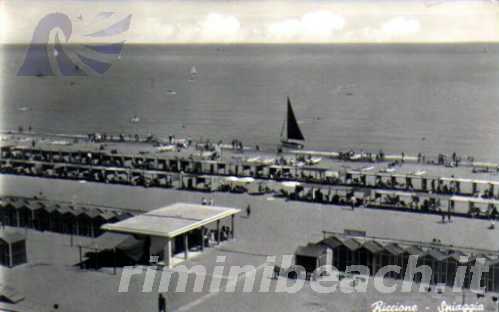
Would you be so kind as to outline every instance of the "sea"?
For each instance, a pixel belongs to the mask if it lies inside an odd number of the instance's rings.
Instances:
[[[5,45],[1,47],[1,80],[0,131],[32,128],[36,132],[63,134],[109,133],[152,134],[162,137],[190,137],[195,140],[230,141],[237,139],[247,145],[272,150],[278,146],[286,109],[286,97],[290,98],[304,136],[306,149],[327,151],[354,150],[375,152],[381,149],[386,153],[426,154],[451,153],[499,162],[499,44],[452,44],[438,45],[422,44],[296,45],[143,45],[125,44],[119,58],[114,59],[106,72],[99,74],[84,66],[85,76],[43,76],[18,76],[18,71],[24,60],[29,45]],[[69,52],[79,46],[65,46]],[[198,73],[191,76],[192,66]]]

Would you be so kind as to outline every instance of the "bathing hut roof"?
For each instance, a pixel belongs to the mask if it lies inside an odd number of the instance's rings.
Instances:
[[[450,253],[449,258],[454,260],[457,262],[462,263],[466,263],[470,260],[470,256],[467,254],[459,250],[451,250]]]
[[[490,265],[494,265],[499,263],[499,257],[496,257],[498,256],[492,258],[492,257],[489,256],[487,260],[489,260],[486,262]]]
[[[315,244],[309,244],[305,246],[300,246],[296,249],[295,254],[295,255],[300,256],[317,258],[321,256],[324,251],[324,248],[319,245]]]
[[[0,240],[1,240],[9,244],[10,244],[25,240],[25,236],[22,232],[14,230],[8,229],[3,229],[5,230],[0,230]]]
[[[48,212],[49,212],[49,213],[59,209],[61,206],[60,204],[56,203],[52,203],[48,205],[43,209]]]
[[[68,205],[67,205],[63,204],[62,206],[61,204],[57,210],[60,214],[62,214],[71,213],[72,215],[73,209]]]
[[[34,211],[35,210],[41,209],[45,208],[45,204],[40,201],[36,200],[31,200],[33,201],[29,201],[27,205],[27,208]]]
[[[102,209],[100,215],[103,219],[108,220],[113,218],[117,216],[117,212],[112,210],[104,209]]]
[[[343,241],[339,239],[335,236],[331,236],[321,241],[320,243],[333,249],[338,247],[339,246],[343,245]]]
[[[384,250],[383,246],[381,244],[374,240],[369,240],[365,242],[362,247],[368,250],[372,253],[378,253]]]
[[[360,248],[362,245],[357,239],[351,238],[343,241],[343,243],[346,247],[352,251],[354,251]]]
[[[26,205],[26,202],[24,200],[20,199],[15,199],[11,198],[9,204],[10,205],[16,209],[22,208],[22,207]]]
[[[411,255],[423,255],[425,253],[423,249],[422,248],[415,245],[409,245],[409,246],[405,248],[405,252],[406,252]]]
[[[82,207],[82,210],[83,214],[84,214],[91,218],[94,218],[100,215],[101,213],[98,209],[94,209],[87,207]]]
[[[438,261],[441,261],[449,257],[449,255],[444,253],[438,249],[436,248],[429,248],[426,252],[425,254],[432,257],[433,258]]]
[[[398,255],[404,252],[404,249],[400,247],[397,243],[389,243],[385,245],[384,248],[386,251],[393,255]]]

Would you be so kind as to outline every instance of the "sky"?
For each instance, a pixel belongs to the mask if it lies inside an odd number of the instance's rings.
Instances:
[[[392,43],[499,42],[499,2],[495,0],[466,0],[388,1],[384,0],[372,1],[361,0],[349,1],[302,0],[282,1],[271,0],[241,1],[184,0],[162,1],[104,1],[80,0],[60,1],[0,0],[0,43],[30,43],[38,23],[48,14],[58,12],[68,16],[72,24],[72,32],[68,39],[56,26],[50,32],[51,39],[57,34],[68,43],[112,41],[113,42],[170,44],[181,43]],[[85,35],[100,31],[124,19],[131,14],[130,27],[122,33],[111,36],[94,38]]]

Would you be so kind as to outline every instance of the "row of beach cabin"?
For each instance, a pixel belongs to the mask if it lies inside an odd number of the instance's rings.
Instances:
[[[434,285],[458,286],[462,284],[464,288],[470,288],[472,280],[472,268],[477,262],[489,268],[488,272],[483,273],[480,286],[485,287],[486,291],[499,292],[499,256],[497,252],[492,251],[476,250],[443,245],[437,242],[431,243],[412,242],[355,236],[335,233],[328,236],[320,242],[298,247],[295,253],[295,263],[301,266],[308,272],[312,272],[320,266],[328,264],[343,272],[353,265],[361,265],[367,267],[370,272],[351,272],[359,274],[368,273],[373,276],[381,268],[390,265],[395,265],[401,268],[400,273],[390,272],[385,276],[396,279],[404,279],[409,261],[409,256],[417,256],[417,266],[427,265],[431,270],[431,276],[424,277],[422,273],[414,274],[413,281],[418,282],[427,282]],[[457,267],[466,267],[466,274],[456,280]]]
[[[13,197],[5,197],[0,200],[0,221],[3,226],[10,226],[20,228],[27,228],[42,231],[47,231],[80,236],[96,237],[102,234],[101,225],[112,222],[116,222],[132,216],[132,213],[123,210],[91,205],[85,205],[66,202],[51,201],[40,199]]]
[[[125,155],[96,150],[83,151],[77,150],[72,151],[70,146],[59,146],[45,149],[10,146],[2,146],[0,150],[1,157],[0,168],[2,172],[42,176],[81,179],[110,183],[118,183],[142,185],[147,184],[165,186],[169,184],[167,173],[179,173],[195,175],[250,177],[257,179],[290,180],[306,183],[352,186],[372,188],[470,196],[479,196],[483,198],[499,198],[499,181],[431,176],[422,171],[409,173],[379,172],[365,170],[343,170],[337,171],[316,166],[279,164],[277,160],[256,158],[252,159],[237,158],[230,160],[210,159],[211,154],[206,156],[194,154],[184,157],[154,154],[148,155],[135,154]]]

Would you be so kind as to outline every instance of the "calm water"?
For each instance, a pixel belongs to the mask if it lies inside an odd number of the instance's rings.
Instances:
[[[273,148],[278,142],[285,109],[285,97],[290,95],[309,148],[337,150],[350,148],[394,152],[458,153],[499,161],[499,46],[479,45],[439,46],[150,46],[135,46],[127,45],[120,59],[104,75],[87,77],[17,77],[16,73],[23,60],[27,46],[12,46],[3,48],[3,63],[0,82],[3,96],[1,129],[11,129],[31,124],[34,130],[64,133],[99,131],[108,132],[153,133],[164,136],[175,134],[179,137],[208,138],[230,140],[237,137],[247,144]],[[200,76],[190,83],[190,69],[194,64]],[[142,120],[135,125],[128,122],[136,114]],[[20,112],[19,107],[30,107],[30,111]],[[169,94],[167,90],[174,90],[176,95]]]

